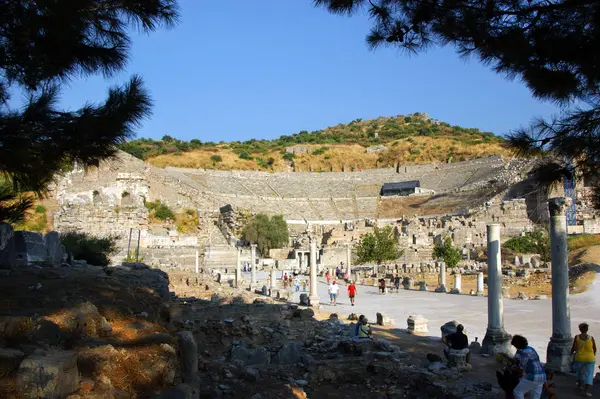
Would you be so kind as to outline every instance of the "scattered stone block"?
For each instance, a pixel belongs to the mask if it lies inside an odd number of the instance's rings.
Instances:
[[[25,356],[24,352],[15,349],[5,348],[0,348],[0,378],[2,378],[18,368],[21,362]]]
[[[422,291],[428,291],[428,286],[426,281],[420,281],[419,284],[419,290]]]
[[[47,260],[47,252],[43,237],[41,233],[25,231],[15,231],[14,233],[17,258],[18,264],[27,265],[36,264],[41,265],[45,264]]]
[[[198,370],[198,355],[197,344],[194,336],[191,331],[179,331],[177,334],[182,370],[182,379],[184,383],[193,383],[196,381]]]
[[[46,263],[51,266],[60,266],[62,262],[62,253],[60,237],[59,233],[55,231],[52,231],[47,233],[44,237],[44,243],[46,248],[47,254],[47,258]]]
[[[427,319],[420,315],[410,315],[407,320],[408,332],[414,335],[420,335],[428,333]]]
[[[283,346],[273,357],[271,362],[272,364],[283,365],[299,363],[301,359],[302,354],[302,350],[303,344],[299,342],[292,341],[285,344]]]
[[[34,354],[26,358],[22,361],[17,374],[17,381],[20,392],[23,397],[28,398],[61,399],[73,393],[79,389],[79,374],[77,366],[77,357],[74,351],[51,351],[41,354]]]
[[[527,300],[530,298],[523,292],[518,292],[518,295],[513,299],[520,300]]]
[[[377,321],[376,324],[382,326],[393,326],[393,320],[392,320],[386,315],[382,313],[377,313],[376,316]]]
[[[17,253],[16,249],[14,231],[11,225],[7,223],[0,223],[0,269],[12,269],[16,267],[17,263]]]
[[[251,349],[247,348],[245,343],[242,342],[241,345],[233,346],[231,352],[231,360],[232,362],[237,360],[242,362],[242,364],[247,365],[254,365],[258,366],[270,364],[270,357],[267,351],[264,347],[260,347],[255,349]]]
[[[455,350],[450,348],[448,352],[448,361],[449,359],[448,366],[451,367],[456,367],[460,371],[470,371],[473,367],[469,364],[468,364],[466,359],[470,349]]]

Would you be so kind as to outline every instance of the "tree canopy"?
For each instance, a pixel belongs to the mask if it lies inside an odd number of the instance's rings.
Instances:
[[[452,238],[446,236],[441,244],[436,244],[434,247],[433,256],[438,259],[442,259],[446,263],[449,268],[455,268],[462,259],[462,255],[459,249],[453,246]]]
[[[357,260],[359,264],[363,264],[371,262],[376,262],[379,266],[382,262],[395,260],[404,252],[398,250],[397,241],[391,226],[386,226],[382,228],[375,227],[372,233],[368,233],[362,237],[362,238],[356,249]]]
[[[286,247],[289,242],[289,236],[287,224],[281,215],[272,216],[271,218],[264,214],[257,214],[243,227],[242,234],[242,239],[252,244],[256,244],[260,252],[264,256],[268,256],[270,249]]]
[[[162,25],[172,27],[178,20],[177,0],[85,0],[71,1],[49,0],[4,0],[0,6],[0,149],[0,219],[11,222],[18,221],[32,199],[20,195],[27,190],[42,193],[55,174],[66,165],[76,161],[83,165],[92,165],[115,154],[117,145],[134,136],[134,130],[144,118],[150,115],[152,102],[141,78],[135,75],[122,86],[110,88],[106,100],[97,104],[88,103],[73,111],[61,110],[57,106],[61,86],[73,78],[100,73],[108,77],[123,69],[128,59],[131,41],[127,28],[134,26],[145,32],[153,31]],[[21,109],[9,106],[9,98],[17,93],[27,99]]]
[[[452,44],[461,56],[474,56],[497,72],[523,81],[537,98],[557,102],[562,108],[561,113],[550,120],[538,120],[527,128],[514,131],[508,138],[512,146],[528,154],[550,153],[553,157],[542,163],[537,174],[539,181],[546,185],[558,182],[575,170],[581,174],[596,175],[600,164],[600,67],[600,2],[593,0],[457,0],[453,1],[431,0],[314,0],[315,5],[327,8],[331,13],[352,14],[366,9],[373,21],[373,25],[365,40],[371,49],[382,46],[390,46],[414,53],[439,45]]]

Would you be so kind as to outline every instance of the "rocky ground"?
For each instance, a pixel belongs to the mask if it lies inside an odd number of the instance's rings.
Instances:
[[[439,339],[413,336],[392,327],[378,327],[376,343],[354,343],[351,338],[352,325],[345,315],[334,316],[289,304],[216,283],[211,276],[180,271],[169,272],[135,267],[102,268],[78,264],[73,266],[56,268],[30,268],[1,273],[0,282],[0,398],[66,398],[72,399],[129,398],[322,398],[501,398],[495,379],[495,360],[481,357],[474,358],[472,371],[462,372],[426,360],[427,353],[442,354]]]

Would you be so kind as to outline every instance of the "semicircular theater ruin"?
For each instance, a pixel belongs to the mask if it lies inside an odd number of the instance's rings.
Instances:
[[[395,263],[404,268],[425,267],[432,261],[432,247],[444,236],[450,236],[469,261],[472,250],[486,245],[486,223],[501,223],[504,236],[514,236],[533,229],[535,222],[548,220],[547,195],[537,190],[527,175],[535,161],[494,156],[456,163],[421,165],[398,165],[394,168],[329,173],[232,171],[153,167],[121,151],[117,158],[86,170],[76,168],[59,179],[53,193],[61,206],[53,221],[57,230],[84,230],[93,234],[120,234],[125,253],[130,229],[140,236],[140,251],[146,262],[162,266],[194,267],[197,250],[200,255],[200,263],[207,267],[235,266],[237,261],[236,236],[243,215],[258,213],[283,215],[290,229],[290,247],[272,251],[271,257],[281,269],[306,268],[310,262],[308,233],[317,235],[319,267],[333,267],[348,260],[348,248],[375,225],[393,225],[405,254]],[[176,210],[194,209],[199,213],[198,232],[179,234],[174,225],[152,225],[144,202],[157,200]],[[588,199],[590,181],[577,181],[575,193],[577,210],[576,223],[568,228],[577,232],[600,232],[600,227]],[[242,262],[250,261],[250,249],[243,249]]]

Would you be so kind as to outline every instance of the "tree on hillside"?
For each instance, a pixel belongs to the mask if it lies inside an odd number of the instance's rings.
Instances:
[[[596,0],[466,0],[447,1],[425,0],[314,0],[315,5],[325,7],[332,13],[351,14],[365,8],[375,23],[366,39],[367,45],[372,49],[382,46],[391,46],[413,53],[438,45],[452,44],[462,56],[474,56],[497,72],[523,81],[537,98],[554,101],[562,106],[562,113],[549,121],[539,120],[526,129],[517,130],[509,136],[510,144],[524,153],[533,154],[549,151],[555,158],[540,165],[535,174],[539,182],[546,186],[558,182],[575,171],[587,175],[596,175],[600,162],[600,67],[600,3]],[[600,208],[600,187],[597,187],[597,204]]]
[[[391,261],[396,259],[403,254],[403,251],[398,250],[397,241],[391,226],[387,226],[383,228],[375,227],[372,233],[368,233],[362,237],[362,238],[356,249],[357,260],[359,264],[374,262],[378,265],[386,261]]]
[[[173,25],[178,19],[177,0],[83,0],[71,1],[49,0],[5,0],[0,7],[0,176],[0,220],[17,223],[32,200],[23,193],[31,191],[42,193],[55,174],[74,160],[83,165],[92,165],[115,154],[117,144],[132,136],[135,128],[151,111],[151,100],[140,77],[134,76],[124,85],[109,89],[106,101],[96,104],[87,103],[75,111],[60,110],[57,106],[61,86],[73,78],[100,73],[108,77],[124,68],[128,58],[131,40],[126,29],[132,24],[145,32],[153,31],[161,25]],[[8,103],[11,95],[17,93],[28,99],[21,109],[11,108]]]
[[[442,259],[446,264],[450,268],[455,268],[462,259],[462,255],[459,249],[453,246],[452,238],[448,237],[445,237],[442,244],[436,244],[434,247],[433,256],[437,259]]]
[[[243,227],[242,234],[242,239],[250,243],[257,245],[258,249],[263,256],[268,256],[270,249],[286,247],[289,242],[288,225],[281,215],[272,216],[271,218],[264,214],[257,214]]]

